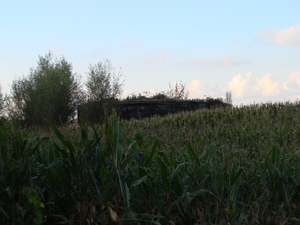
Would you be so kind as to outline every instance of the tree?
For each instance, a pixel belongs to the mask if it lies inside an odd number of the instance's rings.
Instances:
[[[31,68],[28,77],[24,77],[14,81],[11,88],[11,96],[15,106],[18,117],[24,120],[29,125],[41,125],[45,124],[45,119],[49,120],[56,124],[61,124],[67,122],[68,119],[75,116],[75,111],[77,106],[81,100],[82,95],[82,91],[81,91],[78,77],[72,71],[72,67],[71,63],[67,62],[63,56],[61,59],[53,59],[52,53],[48,53],[45,57],[39,57],[38,66],[35,68]]]
[[[230,104],[232,104],[232,92],[230,91],[228,91],[227,90],[226,95],[225,103]]]
[[[111,62],[107,59],[102,62],[100,62],[93,66],[91,65],[90,64],[89,69],[88,76],[86,84],[87,89],[88,99],[94,101],[99,102],[104,99],[117,98],[122,94],[123,90],[123,81],[119,81],[122,75],[121,73],[115,74],[115,70],[112,66]]]
[[[182,83],[182,81],[178,82],[175,82],[175,83],[172,88],[170,84],[169,85],[169,89],[166,94],[167,95],[169,99],[182,100],[187,100],[188,98],[189,93],[186,89],[186,85]]]
[[[2,89],[0,84],[0,113],[2,111],[4,106],[4,102],[2,93],[1,89]]]
[[[3,114],[4,107],[5,103],[4,105],[5,102],[3,97],[1,85],[0,86],[0,116],[4,115]]]
[[[112,66],[111,62],[107,59],[102,62],[100,62],[94,65],[90,65],[86,84],[87,92],[87,101],[78,108],[78,118],[80,122],[98,123],[102,122],[106,113],[111,114],[115,105],[117,104],[118,100],[117,98],[122,94],[123,90],[123,81],[120,80],[122,75],[121,73],[115,74],[115,70]]]

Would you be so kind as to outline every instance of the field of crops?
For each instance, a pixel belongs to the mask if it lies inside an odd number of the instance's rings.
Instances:
[[[300,102],[285,102],[287,103],[264,104],[223,109],[203,110],[141,120],[119,121],[115,114],[106,119],[104,125],[91,127],[85,126],[75,126],[58,128],[50,124],[50,131],[42,131],[37,129],[23,130],[12,123],[2,122],[0,132],[0,224],[191,224],[300,224]]]

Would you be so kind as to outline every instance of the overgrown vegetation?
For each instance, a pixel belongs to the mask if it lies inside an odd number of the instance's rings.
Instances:
[[[182,81],[178,82],[175,82],[172,87],[170,83],[169,85],[169,89],[168,90],[157,93],[155,93],[145,92],[145,95],[141,95],[140,93],[137,95],[134,94],[127,96],[126,100],[148,100],[152,99],[163,100],[187,100],[189,95],[189,91],[186,89],[186,85],[182,83]]]
[[[106,114],[111,114],[114,106],[118,103],[118,99],[123,91],[123,87],[124,81],[121,81],[122,73],[115,74],[115,70],[109,60],[105,60],[94,65],[95,66],[90,65],[89,67],[88,78],[86,83],[87,91],[87,96],[86,100],[82,104],[78,106],[78,120],[87,121],[93,124],[102,123]]]
[[[9,113],[12,118],[16,118],[23,121],[28,125],[45,125],[44,119],[49,120],[56,124],[63,124],[67,122],[70,117],[74,117],[77,105],[82,101],[82,93],[78,79],[72,71],[72,65],[63,58],[54,60],[50,52],[44,57],[39,57],[38,65],[36,68],[32,68],[28,77],[19,78],[18,80],[14,80],[11,89],[11,101],[9,105]]]
[[[7,224],[299,224],[300,210],[300,138],[300,102],[267,104],[183,113],[141,120],[119,121],[115,113],[106,119],[104,126],[86,127],[67,127],[59,129],[51,123],[52,133],[39,133],[29,130],[20,130],[16,124],[1,123],[0,132],[0,224]]]
[[[93,66],[91,65],[89,66],[88,79],[86,83],[87,91],[87,97],[89,101],[99,102],[105,99],[117,99],[122,94],[124,81],[121,81],[122,73],[115,74],[115,70],[112,66],[111,62],[107,59],[102,62],[97,63]]]

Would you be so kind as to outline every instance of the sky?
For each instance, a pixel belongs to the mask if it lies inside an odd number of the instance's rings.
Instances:
[[[88,67],[106,59],[112,63],[116,73],[121,73],[124,81],[123,97],[133,94],[157,93],[168,90],[175,82],[184,83],[191,99],[209,96],[213,98],[225,97],[226,91],[231,91],[234,105],[268,102],[282,102],[300,100],[300,0],[253,0],[249,1],[225,0],[159,0],[57,0],[25,0],[0,0],[0,81],[2,93],[9,94],[12,81],[29,74],[30,68],[37,66],[38,56],[45,56],[49,51],[58,59],[62,57],[73,64],[73,72],[80,76],[82,84],[86,83]]]

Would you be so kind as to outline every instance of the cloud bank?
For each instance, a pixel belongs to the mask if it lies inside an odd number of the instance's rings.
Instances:
[[[188,97],[197,98],[198,95],[198,98],[202,98],[205,94],[207,94],[209,93],[206,93],[206,89],[204,83],[199,80],[195,80],[193,81],[188,85],[188,89],[190,93],[190,96]]]
[[[280,30],[268,30],[264,31],[257,35],[256,39],[260,40],[264,40],[265,39],[269,41],[273,44],[277,46],[300,46],[300,24],[294,26],[292,26],[288,28]]]
[[[228,89],[232,91],[233,96],[240,99],[244,97],[246,93],[250,93],[250,86],[252,74],[253,73],[249,72],[244,75],[244,76],[240,74],[236,75],[228,84]]]
[[[300,95],[300,70],[296,70],[298,71],[295,71],[291,74],[289,75],[287,79],[284,83],[283,86],[284,90],[292,94],[299,95]]]
[[[228,90],[232,90],[233,98],[240,100],[243,100],[251,98],[259,99],[264,98],[270,100],[284,96],[287,99],[294,99],[300,96],[300,70],[297,70],[287,76],[284,82],[280,81],[273,75],[269,73],[256,78],[253,75],[251,71],[243,75],[239,74],[235,75],[232,80],[228,82]],[[286,99],[281,99],[282,102]]]
[[[293,101],[298,99],[300,99],[300,70],[296,70],[290,74],[282,81],[278,80],[275,76],[270,73],[259,76],[254,76],[251,71],[244,74],[238,74],[234,75],[232,79],[228,82],[228,86],[220,87],[219,89],[218,85],[213,84],[197,79],[193,80],[193,81],[186,85],[186,87],[189,92],[189,99],[203,99],[207,96],[210,96],[214,98],[218,98],[220,97],[225,98],[226,91],[230,90],[232,93],[233,104],[237,105],[241,103],[246,104],[250,104],[254,102],[265,102],[272,101],[279,102],[277,101],[283,102],[289,100]],[[151,95],[161,92],[155,89],[151,89],[151,90],[147,92],[148,96],[153,96]],[[133,92],[126,91],[126,95],[123,95],[123,97]]]
[[[187,87],[190,93],[189,98],[205,98],[205,96],[210,96],[214,98],[223,97],[228,90],[232,91],[233,104],[242,103],[247,104],[259,101],[281,101],[292,100],[300,99],[300,70],[297,70],[286,76],[286,79],[283,81],[278,80],[275,76],[270,73],[259,76],[254,76],[252,72],[248,72],[244,74],[236,74],[228,83],[227,89],[220,90],[217,85],[213,86],[203,81],[197,79],[192,81]]]
[[[273,74],[267,74],[257,78],[256,79],[256,83],[253,88],[254,88],[254,91],[258,93],[263,97],[274,96],[276,96],[280,94],[280,89],[281,89],[279,81],[275,79],[272,75]]]

